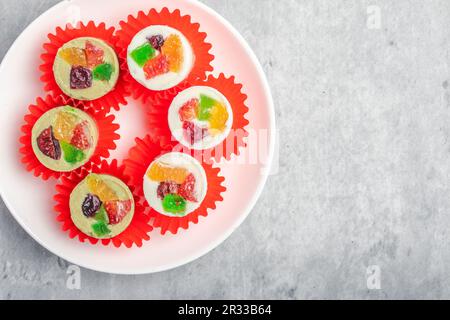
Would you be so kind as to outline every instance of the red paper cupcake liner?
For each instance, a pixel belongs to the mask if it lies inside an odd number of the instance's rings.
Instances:
[[[144,28],[153,25],[165,25],[178,30],[183,34],[190,43],[194,52],[195,60],[193,67],[185,82],[189,82],[198,79],[206,79],[206,73],[213,70],[211,63],[214,57],[209,51],[213,46],[205,41],[207,34],[199,31],[200,26],[199,23],[192,23],[190,15],[181,15],[180,10],[177,9],[171,12],[165,7],[159,12],[152,8],[147,14],[140,10],[136,16],[129,15],[127,21],[120,21],[120,29],[116,32],[119,39],[118,45],[122,48],[120,55],[125,64],[126,78],[129,85],[128,90],[135,99],[141,99],[144,103],[148,102],[152,103],[156,101],[160,98],[164,98],[180,91],[179,85],[169,89],[161,91],[156,91],[148,89],[135,80],[128,71],[127,62],[127,50],[128,46],[135,35]]]
[[[96,239],[85,234],[76,227],[71,218],[69,203],[72,190],[91,172],[99,174],[108,174],[118,178],[128,185],[130,178],[124,174],[124,165],[118,166],[117,160],[113,160],[110,164],[103,160],[100,166],[93,166],[91,170],[83,170],[77,173],[73,173],[69,176],[62,177],[60,183],[56,187],[57,194],[53,197],[57,203],[54,208],[58,214],[56,219],[62,224],[62,231],[68,231],[70,239],[77,238],[81,243],[87,240],[92,244],[96,244],[99,242],[106,246],[111,243],[117,248],[124,244],[128,249],[134,245],[141,247],[144,240],[150,240],[148,233],[153,229],[149,224],[150,217],[145,213],[145,208],[138,202],[139,198],[134,195],[135,206],[135,210],[133,218],[130,224],[125,231],[114,237],[109,239]],[[129,186],[130,189],[133,193],[133,187]]]
[[[221,194],[227,190],[222,184],[225,179],[221,176],[219,176],[220,168],[213,168],[210,164],[202,163],[204,169],[207,177],[208,190],[206,196],[198,209],[183,217],[171,217],[161,214],[150,207],[145,199],[142,185],[145,174],[148,167],[155,158],[161,155],[172,151],[171,145],[167,143],[167,140],[162,139],[157,142],[148,135],[143,139],[136,138],[136,146],[130,149],[128,159],[124,160],[125,172],[131,179],[130,183],[135,188],[136,192],[144,201],[145,206],[149,207],[149,216],[153,219],[153,227],[160,228],[163,235],[168,231],[176,235],[179,228],[188,229],[190,223],[198,224],[199,216],[207,217],[209,209],[216,209],[216,202],[222,201],[223,199]]]
[[[219,91],[226,97],[230,104],[233,112],[233,123],[229,135],[217,146],[213,148],[202,150],[192,150],[178,143],[171,133],[168,122],[168,111],[171,104],[177,93],[160,100],[152,105],[147,105],[148,126],[150,131],[153,136],[164,137],[172,141],[174,145],[176,144],[186,152],[198,154],[199,152],[203,152],[204,161],[208,161],[212,158],[218,162],[222,157],[228,160],[230,160],[232,154],[240,155],[240,148],[246,147],[245,138],[249,135],[245,128],[250,122],[244,117],[249,110],[245,103],[247,96],[242,91],[242,84],[236,83],[234,75],[228,78],[222,73],[217,78],[211,75],[204,81],[200,80],[192,81],[188,87],[193,86],[206,86],[211,87]]]
[[[55,95],[62,95],[67,96],[60,88],[56,82],[53,71],[53,66],[56,55],[60,47],[69,41],[79,37],[92,37],[100,39],[104,41],[114,49],[119,59],[119,64],[122,69],[123,63],[120,58],[119,49],[117,46],[118,38],[114,35],[115,29],[113,26],[107,29],[105,23],[101,23],[97,26],[94,22],[91,21],[86,24],[80,23],[79,27],[75,28],[68,24],[65,29],[57,27],[55,33],[48,34],[49,41],[43,45],[45,52],[41,55],[42,63],[39,68],[42,73],[40,79],[44,84],[44,90]],[[125,77],[126,71],[121,69],[118,80],[114,89],[102,97],[92,101],[83,100],[84,104],[97,110],[104,110],[109,112],[111,108],[119,110],[121,105],[127,105],[126,97],[130,95],[127,91],[127,85]]]
[[[69,105],[82,110],[89,114],[95,121],[97,125],[99,134],[97,146],[90,160],[84,165],[74,171],[80,171],[82,168],[89,169],[91,165],[100,163],[101,159],[109,157],[110,151],[116,148],[115,140],[119,139],[120,135],[116,133],[120,126],[112,121],[116,118],[112,115],[107,115],[105,110],[98,111],[88,108],[82,103],[66,97],[47,95],[44,99],[37,98],[36,103],[29,106],[29,113],[24,116],[25,123],[21,128],[22,135],[19,140],[22,146],[19,150],[22,156],[21,162],[25,165],[27,171],[32,172],[37,177],[41,176],[44,181],[51,177],[56,178],[70,174],[70,172],[62,172],[54,171],[46,167],[39,161],[34,152],[32,146],[32,130],[35,123],[43,114],[49,110],[60,106]]]

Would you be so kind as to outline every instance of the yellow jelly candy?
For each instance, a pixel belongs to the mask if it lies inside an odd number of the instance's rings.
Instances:
[[[71,48],[67,48],[60,50],[59,55],[59,56],[72,66],[87,66],[87,59],[85,50],[80,48],[72,47]]]
[[[211,133],[216,133],[217,131],[221,132],[226,129],[226,124],[228,120],[229,116],[226,106],[221,103],[217,102],[216,102],[212,108],[211,108],[209,121]]]
[[[169,64],[169,70],[173,72],[179,72],[181,69],[184,60],[182,43],[180,37],[175,34],[170,34],[165,41],[161,49],[162,54],[166,56]]]
[[[62,111],[57,113],[55,122],[54,131],[54,135],[57,140],[62,141],[60,140],[70,143],[73,136],[73,132],[77,124],[78,120],[77,116],[68,112]]]
[[[186,179],[189,173],[185,168],[177,167],[173,167],[159,162],[155,162],[157,163],[152,164],[147,173],[147,175],[151,180],[159,182],[172,181],[178,184],[182,184]]]
[[[95,174],[91,174],[86,177],[86,179],[87,185],[91,193],[94,194],[99,197],[102,202],[116,200],[118,200],[117,194],[97,175]]]

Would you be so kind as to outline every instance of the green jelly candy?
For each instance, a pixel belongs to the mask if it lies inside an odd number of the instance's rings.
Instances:
[[[111,64],[107,63],[103,63],[95,67],[93,71],[93,76],[95,80],[100,80],[109,81],[113,72],[113,67]]]
[[[102,205],[95,215],[94,218],[96,220],[100,222],[107,223],[105,224],[109,223],[109,219],[106,211],[103,205]]]
[[[165,211],[171,213],[184,213],[186,209],[186,200],[182,197],[178,195],[174,194],[167,194],[164,198],[162,204]]]
[[[210,119],[211,113],[210,113],[212,108],[216,102],[216,100],[205,95],[201,94],[200,97],[200,103],[197,118],[199,119],[197,120],[206,121]]]
[[[60,141],[60,144],[62,149],[64,153],[64,160],[69,163],[73,164],[81,161],[85,159],[85,155],[82,150],[79,149],[68,143],[64,141]]]
[[[136,63],[141,67],[143,67],[146,63],[148,61],[154,57],[155,55],[155,50],[151,45],[150,43],[146,43],[138,47],[131,52],[131,56]]]
[[[111,232],[108,227],[106,223],[102,221],[100,221],[95,223],[91,226],[94,233],[98,236],[104,236],[110,233]]]

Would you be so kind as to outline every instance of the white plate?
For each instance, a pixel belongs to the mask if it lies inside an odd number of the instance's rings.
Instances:
[[[80,266],[104,272],[123,274],[137,274],[155,272],[170,269],[192,261],[216,247],[236,229],[249,213],[259,197],[267,177],[274,149],[275,131],[274,108],[269,88],[261,67],[248,45],[233,27],[214,11],[197,1],[179,0],[166,1],[160,0],[134,1],[112,0],[72,0],[59,3],[36,19],[17,39],[5,57],[0,68],[0,93],[1,109],[0,126],[2,130],[0,137],[0,193],[7,206],[17,221],[36,241],[55,254]],[[244,90],[248,97],[247,103],[250,109],[247,117],[250,122],[249,129],[253,138],[243,154],[229,163],[221,163],[222,173],[226,178],[226,191],[223,202],[205,218],[200,218],[198,225],[191,225],[187,231],[181,229],[178,234],[161,236],[157,229],[150,234],[151,240],[145,243],[142,248],[120,248],[95,246],[69,238],[67,233],[60,230],[60,225],[55,219],[53,195],[56,181],[42,181],[26,171],[20,162],[19,145],[20,128],[28,105],[34,102],[36,97],[44,95],[43,86],[39,79],[41,45],[47,40],[47,34],[75,19],[85,22],[92,20],[115,26],[129,14],[136,14],[139,10],[160,9],[167,5],[171,11],[177,8],[184,14],[191,14],[193,21],[200,22],[201,30],[208,33],[207,41],[213,44],[212,52],[216,57],[213,63],[216,75],[221,72],[230,75],[235,75],[238,81],[244,84]],[[142,137],[146,134],[143,114],[138,102],[130,100],[129,105],[116,113],[121,126],[120,133],[122,137],[112,156],[122,160],[136,137]]]

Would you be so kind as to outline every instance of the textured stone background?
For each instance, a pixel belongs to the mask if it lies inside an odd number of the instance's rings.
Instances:
[[[450,298],[450,232],[449,199],[450,155],[450,103],[449,34],[450,1],[333,0],[204,0],[225,17],[243,34],[262,62],[273,91],[281,143],[278,174],[271,176],[260,200],[247,220],[224,244],[195,262],[167,272],[143,276],[119,276],[103,274],[83,269],[81,290],[68,290],[65,285],[67,264],[40,246],[27,235],[0,202],[0,298],[12,299],[19,298],[280,298],[284,299],[303,298]],[[58,0],[0,0],[0,59],[24,27]],[[381,290],[368,290],[366,270],[369,265],[379,265],[381,272]],[[367,6],[376,4],[381,10],[381,28],[367,28]]]

